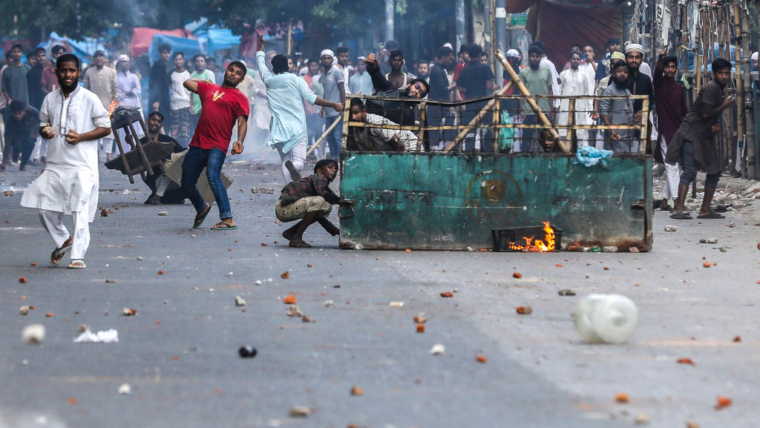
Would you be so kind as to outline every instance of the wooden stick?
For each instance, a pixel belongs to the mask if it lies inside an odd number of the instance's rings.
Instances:
[[[490,112],[499,101],[499,98],[494,98],[488,102],[468,124],[443,151],[446,152],[450,152],[460,144],[472,130],[476,128],[486,114]],[[497,91],[495,95],[498,96],[502,95],[511,87],[512,81],[510,81],[503,87]]]
[[[736,131],[729,136],[732,156],[730,164],[732,167],[731,173],[734,174],[736,165],[736,153],[733,149],[735,144],[736,150],[739,151],[738,139],[744,136],[743,103],[744,95],[743,90],[741,60],[741,47],[740,43],[741,37],[741,25],[740,18],[741,11],[738,2],[733,3],[734,7],[734,35],[736,75],[736,100],[731,109],[736,108]],[[740,168],[743,177],[746,178],[745,173],[745,157],[741,156]],[[749,51],[744,54],[749,56]]]
[[[319,145],[322,141],[322,140],[326,138],[329,133],[333,131],[336,126],[341,122],[340,120],[336,120],[322,135],[315,143],[315,144],[310,147],[306,153],[306,157],[307,156],[313,152]]]

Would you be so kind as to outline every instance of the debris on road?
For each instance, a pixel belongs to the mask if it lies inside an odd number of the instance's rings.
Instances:
[[[421,314],[418,315],[414,317],[414,322],[418,324],[424,324],[429,320]]]
[[[51,318],[55,316],[55,314],[53,313],[47,313],[44,315],[48,318]]]
[[[522,276],[519,272],[514,272],[513,274],[513,278],[519,279],[523,277]]]
[[[717,398],[716,407],[715,405],[716,410],[720,410],[731,406],[732,404],[732,399],[728,397],[722,396],[718,396]]]
[[[592,343],[624,343],[634,334],[638,320],[638,310],[634,302],[627,297],[617,294],[590,294],[581,300],[576,307],[575,311],[572,315],[576,331],[586,340]]]
[[[699,243],[716,244],[718,243],[718,238],[708,238],[706,239],[700,239]]]
[[[22,306],[21,306],[19,311],[20,315],[26,315],[29,313],[30,309],[30,307],[26,305]]]
[[[116,283],[116,280],[114,279],[107,279],[106,278],[105,283]]]
[[[27,326],[23,329],[21,337],[23,343],[32,345],[33,344],[39,344],[43,342],[45,338],[45,327],[40,324],[32,324]]]
[[[419,333],[424,333],[425,331],[425,324],[417,324],[416,328],[416,332]]]
[[[569,289],[562,289],[558,291],[558,294],[561,296],[575,296],[576,294],[573,290]]]
[[[678,364],[684,364],[689,365],[696,366],[696,363],[690,358],[679,358],[677,361]]]
[[[289,279],[290,277],[289,271],[285,271],[280,275],[282,279]]]
[[[127,316],[133,316],[135,315],[137,311],[134,309],[129,308],[125,307],[122,311],[122,315]]]
[[[451,292],[444,292],[440,293],[440,296],[444,298],[450,298],[454,297],[453,293]]]
[[[302,317],[303,315],[302,313],[296,304],[291,304],[288,309],[287,314],[290,317]]]
[[[353,386],[350,392],[352,396],[362,396],[363,394],[363,389],[357,386]]]
[[[624,392],[620,392],[622,393],[618,393],[615,397],[615,401],[618,403],[622,404],[626,404],[630,402],[630,399],[628,393]]]
[[[165,275],[166,273],[165,271],[161,270],[160,269],[157,273],[157,275]]]
[[[477,356],[476,357],[476,361],[478,361],[480,363],[485,364],[487,361],[487,357],[483,355],[479,355]]]
[[[734,337],[733,342],[736,343],[740,343],[742,341],[741,336],[738,336],[738,335]]]
[[[297,301],[295,295],[291,294],[283,298],[282,302],[285,304],[295,304]]]
[[[108,217],[108,211],[106,209],[102,209],[100,215],[102,217]]]
[[[256,280],[254,284],[259,286],[264,284],[263,283],[261,280],[260,280]]]
[[[524,315],[528,315],[532,314],[532,308],[529,306],[517,306],[516,309],[517,314]]]
[[[169,212],[167,211],[160,211],[156,214],[159,216],[168,216],[169,214]]]
[[[235,305],[239,307],[246,306],[246,302],[242,297],[238,296],[237,296],[235,298]]]
[[[667,232],[676,232],[678,228],[677,227],[677,226],[670,225],[666,225],[664,228],[664,231]]]
[[[431,349],[429,352],[433,355],[441,355],[445,353],[445,346],[441,344],[435,344]]]
[[[311,409],[309,407],[303,406],[293,406],[290,410],[290,416],[293,417],[299,417],[304,418],[308,417],[311,413]]]
[[[5,190],[4,192],[4,196],[8,197],[16,195],[14,194],[16,193],[12,190]]]
[[[634,419],[634,423],[638,425],[647,425],[651,422],[651,418],[646,414],[641,413],[643,414],[638,414]]]
[[[74,343],[114,343],[118,342],[118,334],[117,330],[113,329],[108,330],[104,331],[99,331],[93,334],[89,328],[86,328],[78,337],[74,339]]]
[[[619,252],[618,251],[618,247],[616,246],[603,246],[602,248],[602,252],[613,253]]]
[[[261,187],[255,187],[251,188],[251,193],[256,194],[274,194],[275,189],[271,188]]]
[[[711,263],[706,261],[703,263],[703,267],[707,268],[711,267]]]
[[[404,306],[404,302],[398,301],[393,301],[389,303],[389,307],[400,308]]]
[[[257,354],[257,349],[251,346],[243,346],[239,348],[238,353],[241,358],[254,358]]]
[[[29,282],[28,281],[26,277],[20,277],[19,279],[19,283],[25,284]]]
[[[127,383],[123,383],[118,389],[118,393],[121,395],[129,395],[131,392],[131,388],[129,384]]]
[[[325,307],[329,307],[334,305],[334,304],[333,300],[326,300],[324,303]]]

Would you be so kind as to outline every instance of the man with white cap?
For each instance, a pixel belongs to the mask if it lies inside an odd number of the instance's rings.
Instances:
[[[751,63],[752,67],[751,71],[756,72],[758,71],[758,53],[757,51],[751,54]]]
[[[116,68],[117,68],[117,92],[116,99],[118,107],[140,108],[141,104],[141,95],[142,91],[139,77],[130,71],[130,57],[124,53],[118,56]],[[123,129],[118,129],[118,134],[122,143],[123,150],[129,151],[131,147],[125,144],[125,133]],[[137,126],[136,131],[139,137],[144,135],[141,128]]]
[[[647,95],[649,99],[649,105],[650,111],[654,106],[654,94],[652,80],[647,74],[643,73],[641,69],[644,51],[642,45],[633,43],[627,43],[625,49],[625,58],[629,69],[627,85],[627,89],[634,95]],[[643,100],[635,100],[633,104],[634,108],[635,121],[639,123],[641,119],[640,114],[643,107]],[[651,124],[647,128],[648,134],[645,139],[641,138],[649,147],[651,136],[652,128]],[[648,146],[647,152],[651,151]]]
[[[332,65],[335,58],[333,51],[329,49],[325,49],[320,53],[320,58],[324,71],[320,78],[320,82],[324,88],[324,99],[331,103],[335,103],[345,105],[345,83],[343,71]],[[327,141],[330,152],[330,158],[339,162],[342,136],[342,127],[338,124],[327,136]],[[320,117],[325,117],[325,126],[327,130],[335,121],[340,121],[342,117],[340,112],[334,110],[322,109],[320,113]]]

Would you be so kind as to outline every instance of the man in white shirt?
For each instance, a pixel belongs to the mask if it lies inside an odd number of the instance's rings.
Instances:
[[[560,75],[560,95],[565,96],[578,96],[589,95],[588,80],[588,74],[580,69],[581,55],[578,51],[572,51],[570,55],[570,63],[571,67],[563,71]],[[574,124],[579,125],[585,125],[590,124],[590,106],[588,104],[589,98],[576,98],[574,108],[575,112],[574,117]],[[569,99],[562,99],[557,121],[558,125],[567,125],[569,121]],[[588,130],[584,129],[577,129],[576,132],[578,147],[584,146],[588,145]],[[569,133],[567,128],[559,128],[559,134],[563,139],[567,138]]]
[[[81,71],[79,58],[71,54],[64,54],[58,58],[55,70],[60,88],[45,96],[40,113],[40,135],[49,141],[47,168],[30,185],[21,200],[21,206],[39,209],[40,222],[52,237],[56,247],[51,256],[51,264],[57,265],[68,251],[72,250],[70,269],[85,269],[84,257],[89,244],[89,222],[93,221],[96,213],[99,187],[98,164],[98,140],[109,135],[111,128],[108,112],[95,94],[77,84]],[[62,222],[63,215],[71,213],[75,228],[72,236]]]
[[[116,70],[106,65],[107,60],[103,51],[97,50],[93,58],[94,66],[87,68],[84,77],[84,87],[96,94],[105,108],[109,110],[117,95],[117,89]],[[106,156],[106,161],[110,161],[113,145],[113,135],[109,134],[108,136],[100,140],[99,144]]]
[[[173,54],[174,69],[170,75],[170,113],[171,117],[169,135],[175,139],[178,143],[184,147],[188,147],[190,141],[191,107],[191,93],[183,85],[184,81],[190,79],[190,73],[185,67],[185,57],[183,51],[178,51]]]

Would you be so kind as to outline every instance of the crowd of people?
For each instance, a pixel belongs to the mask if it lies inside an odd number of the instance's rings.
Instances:
[[[228,154],[242,154],[250,123],[268,130],[266,145],[280,154],[284,186],[274,213],[282,222],[299,221],[282,234],[293,247],[309,247],[302,235],[312,223],[318,223],[334,236],[339,230],[326,219],[339,198],[329,187],[338,171],[343,133],[343,108],[349,107],[351,121],[373,125],[348,127],[347,150],[386,151],[441,150],[462,126],[471,122],[498,87],[503,95],[519,95],[521,87],[538,98],[527,106],[523,97],[501,99],[501,122],[537,125],[544,116],[557,125],[570,123],[568,100],[551,99],[552,94],[577,97],[573,124],[631,125],[643,121],[644,100],[630,98],[631,94],[647,96],[656,125],[657,139],[633,129],[608,129],[604,135],[587,128],[559,135],[577,147],[592,145],[619,153],[639,153],[640,144],[649,145],[657,161],[666,163],[666,179],[659,208],[674,210],[673,219],[691,219],[684,206],[687,190],[700,168],[707,173],[704,198],[698,219],[723,218],[709,207],[722,170],[714,138],[721,113],[733,105],[735,98],[724,91],[731,78],[731,62],[719,58],[711,64],[712,81],[703,87],[690,107],[686,103],[685,90],[677,78],[678,59],[660,51],[654,72],[644,60],[643,46],[610,38],[606,45],[606,55],[597,61],[593,46],[574,45],[561,72],[544,54],[544,45],[538,40],[529,47],[526,65],[519,50],[510,49],[505,54],[513,73],[505,73],[498,83],[481,46],[463,45],[457,62],[450,44],[439,48],[435,63],[419,59],[409,70],[397,42],[388,41],[379,52],[361,56],[352,64],[349,48],[324,49],[317,60],[292,57],[265,50],[264,36],[260,33],[254,71],[244,60],[223,59],[221,72],[213,59],[199,54],[187,61],[183,52],[172,52],[170,45],[159,45],[160,58],[150,68],[148,129],[141,141],[172,144],[172,152],[183,155],[181,183],[173,183],[159,169],[145,181],[152,191],[147,203],[182,203],[188,198],[196,210],[193,227],[200,228],[216,202],[220,218],[211,230],[236,230],[221,170]],[[37,153],[45,169],[23,194],[22,206],[39,209],[41,222],[56,243],[50,262],[57,265],[68,251],[73,251],[69,268],[82,269],[89,240],[89,222],[93,221],[97,204],[100,151],[109,159],[114,149],[110,117],[116,107],[140,108],[143,91],[141,77],[132,69],[129,55],[122,54],[110,62],[103,51],[94,52],[92,64],[84,70],[79,58],[59,46],[36,50],[23,63],[23,48],[16,44],[6,55],[6,64],[1,73],[4,129],[3,170],[13,160],[23,171]],[[489,127],[475,127],[458,150],[493,152],[556,152],[560,147],[550,131],[536,125],[512,136],[510,145],[489,134]],[[327,146],[318,152],[313,176],[301,177],[309,144],[314,143],[324,134]],[[205,201],[196,184],[204,169],[214,201]],[[418,127],[423,112],[428,126],[455,125],[445,129],[417,132],[399,127]],[[75,228],[72,234],[62,225],[63,214],[73,214]],[[425,112],[419,111],[419,99],[430,102]],[[492,124],[493,119],[485,115],[481,121]],[[355,95],[346,107],[347,94]]]

